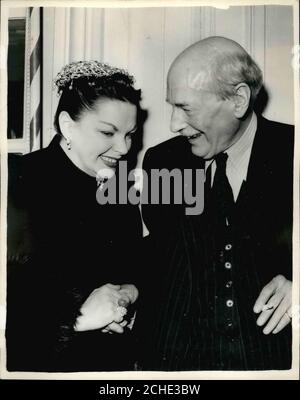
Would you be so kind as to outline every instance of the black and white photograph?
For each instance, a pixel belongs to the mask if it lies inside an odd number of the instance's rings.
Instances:
[[[299,282],[300,278],[299,193],[299,63],[299,1],[171,1],[63,1],[1,1],[1,123],[0,372],[2,379],[144,379],[299,380]]]

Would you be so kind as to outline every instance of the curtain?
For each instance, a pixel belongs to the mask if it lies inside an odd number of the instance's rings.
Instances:
[[[26,53],[25,56],[25,80],[26,84],[25,99],[26,104],[25,111],[25,136],[27,137],[28,145],[28,151],[32,152],[41,148],[42,146],[42,64],[42,8],[38,7],[30,7],[27,11]]]

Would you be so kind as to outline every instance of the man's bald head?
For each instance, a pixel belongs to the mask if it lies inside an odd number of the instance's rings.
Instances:
[[[242,82],[247,84],[251,91],[251,102],[254,101],[262,85],[262,74],[260,69],[244,48],[234,41],[223,37],[210,37],[195,43],[186,49],[174,60],[169,71],[168,79],[169,83],[179,80],[184,84],[193,89],[209,90],[214,92],[224,99],[234,95],[234,90],[235,86]]]

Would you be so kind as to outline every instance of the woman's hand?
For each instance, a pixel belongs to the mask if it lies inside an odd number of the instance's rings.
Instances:
[[[128,306],[136,301],[138,297],[138,291],[134,284],[124,284],[120,286],[120,288],[119,293],[121,297],[118,301],[118,305],[124,307],[128,307]],[[125,320],[120,323],[113,322],[111,323],[103,329],[102,330],[103,333],[118,333],[120,334],[124,332],[125,325],[126,326],[131,330],[132,330],[135,318],[135,312],[134,315],[127,321]]]
[[[119,285],[106,284],[94,290],[89,296],[83,304],[80,310],[81,314],[77,319],[74,327],[75,331],[83,331],[99,329],[104,327],[113,322],[122,323],[124,315],[126,315],[127,311],[125,307],[119,305],[118,302],[121,298],[128,302],[131,301],[126,291],[120,293],[121,286]]]

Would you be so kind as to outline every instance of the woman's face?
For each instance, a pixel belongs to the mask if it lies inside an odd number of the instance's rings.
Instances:
[[[76,166],[91,176],[96,176],[98,171],[102,169],[115,169],[119,159],[128,152],[131,146],[132,136],[136,130],[137,112],[137,107],[130,103],[114,99],[102,98],[95,102],[93,110],[84,110],[77,121],[72,120],[69,132],[69,138],[71,142],[71,148],[67,153]]]

